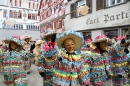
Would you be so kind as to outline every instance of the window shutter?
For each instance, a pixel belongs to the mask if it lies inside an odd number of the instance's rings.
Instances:
[[[56,29],[56,22],[54,22],[54,29]]]
[[[59,28],[62,28],[62,20],[59,20]]]
[[[104,0],[96,0],[96,10],[99,10],[104,8]]]
[[[89,8],[89,12],[87,13],[92,13],[92,0],[86,0],[86,4]]]
[[[75,4],[74,2],[73,4],[71,4],[70,8],[70,12],[74,11],[75,9],[76,11]],[[72,12],[74,13],[71,13],[71,19],[76,17],[76,12]]]

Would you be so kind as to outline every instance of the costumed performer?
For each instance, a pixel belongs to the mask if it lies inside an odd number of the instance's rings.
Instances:
[[[5,85],[10,86],[26,86],[27,83],[26,78],[26,71],[25,73],[23,66],[24,68],[24,54],[23,47],[24,43],[23,42],[19,36],[11,36],[13,37],[8,37],[4,40],[5,44],[6,45],[1,46],[0,51],[0,61],[2,64],[2,74],[4,77],[4,81]]]
[[[74,31],[68,30],[70,31],[65,31],[60,35],[57,38],[56,43],[55,40],[56,34],[53,34],[51,37],[51,41],[48,41],[50,42],[44,44],[43,47],[44,53],[41,54],[41,58],[43,58],[43,68],[41,65],[41,71],[49,71],[51,70],[53,74],[52,76],[53,86],[87,86],[91,83],[89,81],[88,70],[85,68],[84,63],[84,59],[81,54],[78,54],[76,50],[78,50],[81,46],[81,45],[84,41],[83,36],[79,33]],[[45,66],[51,66],[53,67],[48,70],[45,69]],[[57,46],[56,44],[57,42]],[[48,80],[50,80],[49,78]]]

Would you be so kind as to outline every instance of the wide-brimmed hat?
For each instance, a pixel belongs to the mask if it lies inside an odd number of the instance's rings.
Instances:
[[[5,44],[8,44],[12,41],[16,43],[21,47],[22,47],[23,49],[24,43],[20,37],[20,36],[15,35],[11,37],[8,37],[4,40]]]
[[[64,31],[61,35],[57,36],[57,41],[56,39],[57,45],[58,47],[62,47],[63,45],[63,41],[64,43],[65,39],[69,38],[73,39],[73,40],[75,44],[75,50],[79,49],[81,46],[81,44],[85,43],[84,42],[83,35],[78,32],[70,30],[66,31]]]
[[[111,43],[111,41],[106,35],[102,34],[100,35],[99,35],[96,37],[95,38],[93,42],[92,43],[94,44],[98,42],[102,42],[105,41],[109,43]]]
[[[53,28],[47,28],[49,29],[45,30],[45,34],[43,35],[44,37],[42,38],[46,39],[46,37],[55,33],[56,33],[55,30],[51,29]]]
[[[27,31],[25,31],[25,34],[21,37],[25,42],[25,39],[29,39],[31,42],[32,37],[28,35]]]
[[[36,46],[40,44],[43,44],[45,42],[42,40],[37,40],[35,44]]]

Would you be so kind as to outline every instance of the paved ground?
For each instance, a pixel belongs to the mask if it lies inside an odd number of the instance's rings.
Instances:
[[[42,83],[43,83],[42,78],[38,73],[37,71],[37,67],[34,65],[32,65],[31,68],[31,74],[29,75],[27,75],[28,81],[28,86],[43,86]],[[0,86],[5,86],[3,83],[3,78],[1,74],[0,75]],[[106,82],[104,86],[111,86],[111,84],[109,80],[108,82]],[[91,84],[91,86],[92,86],[92,85]]]
[[[31,71],[30,75],[27,75],[28,82],[28,86],[43,86],[42,83],[43,85],[42,77],[38,74],[37,69],[38,68],[34,65],[31,66]],[[0,73],[0,86],[5,86],[3,83],[3,77]]]

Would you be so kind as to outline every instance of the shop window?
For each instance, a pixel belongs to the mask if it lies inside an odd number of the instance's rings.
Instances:
[[[83,32],[83,36],[85,40],[92,38],[91,37],[91,32]]]
[[[121,4],[126,2],[128,0],[106,0],[106,7],[110,7]]]
[[[14,12],[14,18],[17,18],[17,12]]]
[[[112,38],[116,36],[117,36],[118,32],[118,30],[105,30],[104,33],[107,37]]]
[[[4,10],[3,13],[3,17],[6,17],[7,15],[7,10]]]
[[[22,13],[20,11],[18,14],[18,18],[22,18]]]
[[[13,13],[11,9],[10,12],[9,17],[12,18],[13,18],[14,13]]]

